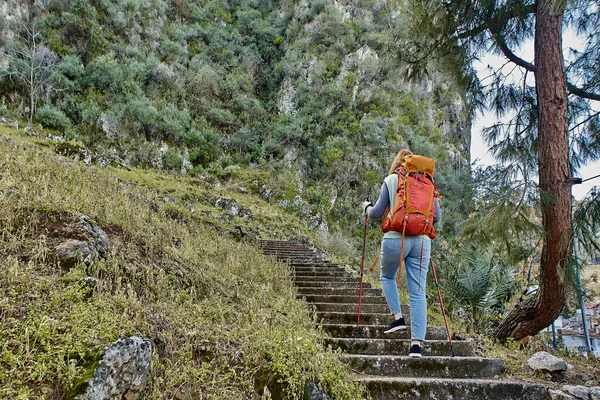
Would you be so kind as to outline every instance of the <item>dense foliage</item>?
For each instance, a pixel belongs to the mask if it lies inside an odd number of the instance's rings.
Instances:
[[[216,171],[237,165],[264,168],[280,172],[289,168],[299,187],[283,196],[291,205],[298,194],[307,205],[313,227],[355,227],[359,201],[375,193],[397,150],[406,146],[438,160],[438,183],[450,201],[445,220],[449,232],[468,209],[468,161],[470,110],[461,94],[463,83],[440,64],[427,79],[412,80],[389,39],[411,16],[383,1],[351,2],[239,1],[233,0],[199,1],[125,1],[79,0],[72,2],[53,0],[30,8],[16,0],[13,14],[3,20],[2,57],[7,61],[0,85],[0,96],[9,114],[33,115],[36,121],[82,142],[108,157],[123,159],[124,163],[198,173]],[[39,71],[38,64],[45,71],[28,84],[16,71]],[[36,54],[35,66],[26,55]]]

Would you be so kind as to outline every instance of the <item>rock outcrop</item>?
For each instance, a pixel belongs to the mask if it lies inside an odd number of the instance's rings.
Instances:
[[[146,382],[152,355],[152,343],[148,340],[133,336],[125,338],[121,338],[105,348],[102,354],[102,358],[98,366],[95,370],[93,378],[88,381],[86,392],[74,398],[80,400],[99,400],[120,399],[133,400],[138,398]]]

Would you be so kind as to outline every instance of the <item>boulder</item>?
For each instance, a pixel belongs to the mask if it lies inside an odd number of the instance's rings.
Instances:
[[[100,257],[103,258],[108,255],[109,242],[107,234],[99,227],[95,221],[86,215],[81,215],[80,223],[84,231],[88,234],[89,238],[88,242],[96,249]]]
[[[79,262],[89,263],[97,258],[97,250],[87,242],[73,239],[69,239],[55,247],[56,255],[61,264],[67,267],[73,266]]]
[[[534,370],[555,371],[566,371],[568,367],[567,363],[562,359],[558,358],[547,352],[542,351],[534,354],[527,362],[530,367]]]
[[[79,222],[75,227],[78,239],[69,239],[58,245],[55,249],[56,255],[62,266],[71,267],[80,261],[88,264],[99,258],[104,258],[108,256],[109,242],[107,234],[99,227],[95,221],[86,215],[82,215]]]
[[[87,381],[87,387],[84,393],[74,398],[78,400],[96,400],[123,399],[132,400],[138,398],[146,382],[152,356],[152,345],[151,341],[134,336],[125,338],[121,338],[106,347],[101,354],[102,358],[94,372],[93,378]]]

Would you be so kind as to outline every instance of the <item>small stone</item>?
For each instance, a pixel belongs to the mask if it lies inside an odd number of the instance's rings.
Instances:
[[[562,387],[563,391],[567,392],[573,396],[578,399],[587,400],[589,399],[590,392],[590,388],[581,385],[575,386],[570,385],[566,385]]]
[[[559,390],[554,389],[550,389],[552,390],[549,390],[550,399],[553,400],[575,400],[575,398],[574,397]]]
[[[326,392],[317,385],[311,382],[308,382],[305,387],[304,393],[303,400],[329,400],[330,398]]]
[[[247,218],[252,216],[252,211],[249,209],[240,209],[239,212],[238,216],[242,218]]]
[[[224,210],[228,213],[234,216],[238,216],[240,209],[236,201],[232,199],[228,199],[219,197],[214,205]]]
[[[558,358],[547,352],[542,351],[534,354],[527,362],[530,367],[534,370],[557,371],[566,371],[568,367],[566,362],[562,359]]]

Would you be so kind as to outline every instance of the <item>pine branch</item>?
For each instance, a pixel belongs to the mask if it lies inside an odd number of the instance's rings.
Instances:
[[[492,31],[494,39],[499,48],[506,57],[512,62],[519,66],[524,68],[528,71],[535,72],[536,68],[534,64],[528,62],[515,55],[509,47],[501,34],[498,29],[498,31]]]
[[[583,89],[579,88],[567,81],[567,88],[570,93],[577,96],[587,99],[596,101],[600,101],[600,94],[587,91]]]
[[[472,38],[481,34],[488,30],[492,31],[507,24],[511,19],[525,16],[536,12],[536,3],[527,5],[521,3],[514,5],[512,9],[498,10],[493,18],[472,29],[458,34],[457,37],[460,39]]]

